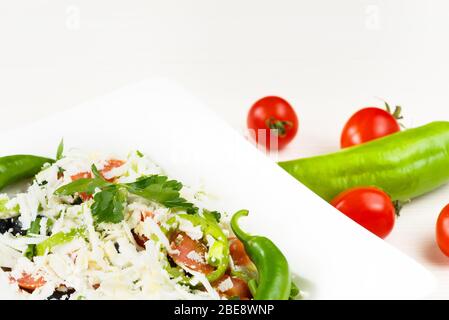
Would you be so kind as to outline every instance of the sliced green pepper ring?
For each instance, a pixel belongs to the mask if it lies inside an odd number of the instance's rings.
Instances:
[[[190,221],[195,226],[201,226],[204,236],[208,235],[212,236],[215,241],[213,245],[209,248],[208,255],[208,263],[216,268],[216,270],[206,276],[210,282],[214,282],[222,278],[228,268],[230,260],[230,255],[228,239],[218,224],[214,219],[197,215],[179,214],[179,218],[181,218]]]

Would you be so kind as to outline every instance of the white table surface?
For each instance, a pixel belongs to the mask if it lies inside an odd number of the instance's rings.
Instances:
[[[0,2],[0,109],[2,122],[1,131],[20,126],[113,90],[129,83],[150,77],[169,77],[194,93],[237,129],[243,130],[247,110],[256,99],[269,94],[281,95],[294,105],[301,120],[300,133],[292,145],[280,155],[283,160],[337,150],[340,131],[346,119],[359,108],[369,105],[380,105],[379,97],[403,106],[406,126],[415,126],[434,120],[449,120],[449,46],[447,40],[449,25],[449,1],[404,0],[288,1],[238,0],[142,1],[23,0]],[[404,209],[393,232],[387,241],[426,266],[438,279],[439,285],[432,298],[449,298],[449,260],[440,253],[434,241],[435,222],[441,208],[449,202],[449,185],[413,202]]]

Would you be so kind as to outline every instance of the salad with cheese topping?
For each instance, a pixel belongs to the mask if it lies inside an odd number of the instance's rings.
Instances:
[[[125,157],[91,154],[73,150],[64,155],[61,143],[56,160],[40,160],[39,171],[26,174],[33,179],[25,193],[0,194],[0,281],[5,281],[18,298],[35,299],[248,299],[257,298],[258,292],[282,292],[278,298],[283,299],[297,295],[297,289],[291,282],[288,266],[278,270],[279,275],[273,274],[273,279],[283,274],[286,288],[269,289],[270,282],[264,275],[272,271],[259,269],[260,262],[258,257],[262,252],[251,254],[254,249],[238,226],[232,227],[230,218],[227,214],[206,208],[206,192],[195,190],[171,178],[147,156],[138,151],[131,152]],[[5,187],[8,173],[16,165],[17,178],[25,177],[26,164],[36,158],[25,159],[20,156],[0,157],[0,188]],[[277,254],[276,250],[270,247],[266,253]],[[277,255],[279,261],[285,258]]]

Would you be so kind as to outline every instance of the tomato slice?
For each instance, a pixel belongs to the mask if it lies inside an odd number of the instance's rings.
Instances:
[[[71,180],[74,181],[81,179],[88,179],[92,178],[92,174],[89,172],[81,172],[77,174],[71,176]],[[92,195],[88,195],[87,193],[80,193],[80,196],[83,201],[83,202],[88,200],[92,198]]]
[[[116,168],[123,166],[125,163],[125,161],[114,159],[110,159],[112,160],[108,160],[106,165],[104,167],[100,172],[103,176],[107,173]],[[112,182],[115,180],[115,177],[108,179],[105,178],[107,181]]]
[[[214,271],[214,268],[206,263],[206,254],[208,250],[205,244],[202,243],[202,242],[191,239],[188,235],[182,232],[174,234],[172,238],[171,245],[172,250],[176,253],[169,253],[170,257],[178,264],[182,264],[194,271],[200,272],[207,275]]]
[[[239,239],[235,238],[231,238],[229,239],[230,249],[230,254],[233,260],[235,265],[244,267],[247,266],[252,263],[252,262],[246,252],[243,244]]]
[[[17,280],[17,282],[20,288],[27,291],[31,293],[32,292],[36,289],[45,285],[47,283],[46,282],[43,277],[35,278],[31,275],[29,274],[23,273],[21,278]]]
[[[214,287],[221,295],[226,297],[229,298],[237,297],[241,300],[248,300],[252,298],[252,295],[248,285],[245,281],[241,279],[236,277],[232,277],[226,274],[223,278],[218,281],[214,283]],[[233,286],[233,287],[229,289],[224,292],[221,292],[219,287],[222,282],[228,280],[226,279],[231,279]]]

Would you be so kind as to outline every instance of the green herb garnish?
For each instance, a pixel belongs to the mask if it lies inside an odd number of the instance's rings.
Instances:
[[[183,187],[182,183],[175,180],[169,180],[168,177],[160,175],[153,175],[142,177],[132,183],[121,184],[108,182],[102,176],[98,170],[93,164],[92,168],[93,178],[85,178],[74,181],[56,190],[55,194],[68,196],[78,193],[84,193],[91,195],[95,193],[97,189],[102,190],[95,194],[92,209],[92,214],[98,223],[103,222],[117,223],[123,220],[126,199],[128,194],[133,194],[172,209],[175,210],[184,210],[190,213],[195,213],[198,209],[191,203],[180,196],[180,191]]]
[[[94,197],[94,203],[92,206],[92,214],[97,222],[118,223],[124,219],[124,215],[125,203],[127,194],[125,189],[118,186],[111,186],[98,193]]]
[[[32,222],[30,227],[27,232],[28,236],[33,234],[35,235],[39,235],[40,233],[40,228],[41,218],[39,217],[34,221]],[[32,260],[35,255],[36,257],[36,245],[34,244],[30,244],[29,246],[28,244],[26,251],[24,252],[24,256],[30,260]]]
[[[59,145],[57,150],[56,159],[57,161],[63,158],[64,148],[64,140],[62,139]]]

